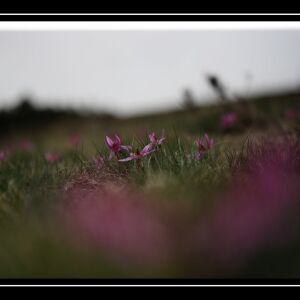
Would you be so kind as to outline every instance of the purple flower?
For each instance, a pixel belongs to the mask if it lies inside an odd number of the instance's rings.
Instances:
[[[33,150],[33,145],[31,141],[27,139],[24,139],[20,141],[19,146],[20,149],[25,151],[29,151],[28,152]]]
[[[290,108],[288,109],[286,109],[285,112],[285,117],[288,119],[295,119],[297,116],[297,112],[294,110]]]
[[[205,143],[199,138],[198,137],[195,141],[195,145],[197,146],[197,149],[195,153],[195,160],[200,160],[201,156],[202,153],[209,150],[213,147],[213,139],[209,138],[208,134],[206,132],[204,135],[205,141]]]
[[[95,166],[97,169],[101,169],[102,168],[104,164],[104,160],[102,156],[100,155],[98,155],[93,158],[93,159]]]
[[[106,136],[105,141],[105,142],[107,146],[110,151],[109,157],[108,160],[111,160],[116,154],[122,150],[125,150],[129,152],[131,150],[131,146],[126,146],[121,144],[121,140],[119,136],[115,134],[115,138],[114,140],[112,139],[108,136]]]
[[[226,129],[227,128],[232,127],[232,126],[236,121],[237,117],[235,112],[228,112],[230,113],[226,113],[222,116],[221,120],[221,124],[222,128]]]
[[[155,133],[153,132],[148,135],[150,142],[151,145],[153,146],[160,145],[164,142],[165,138],[165,134],[163,129],[161,136],[161,138],[159,139],[157,138]]]
[[[5,161],[7,158],[7,153],[5,151],[1,150],[0,153],[0,162]]]
[[[209,257],[208,261],[213,262],[214,266],[218,265],[225,268],[231,268],[240,267],[250,259],[262,251],[282,246],[290,242],[299,235],[300,224],[298,219],[299,209],[299,164],[297,163],[299,156],[299,144],[295,145],[293,141],[286,140],[278,142],[264,141],[263,145],[251,144],[247,150],[247,159],[243,154],[238,157],[244,163],[235,170],[235,175],[231,180],[230,186],[224,191],[216,195],[217,203],[211,210],[206,212],[204,218],[199,218],[199,223],[195,227],[196,235],[190,235],[190,243],[194,246],[195,255],[201,255],[202,259]]]
[[[241,264],[261,249],[265,247],[283,243],[291,237],[293,233],[289,232],[291,228],[295,228],[295,219],[289,220],[297,204],[297,184],[294,178],[285,178],[284,174],[280,170],[271,168],[259,174],[255,174],[249,178],[246,184],[239,183],[232,187],[232,189],[222,195],[222,200],[215,210],[210,214],[208,220],[202,220],[198,233],[198,238],[201,250],[209,256],[213,256],[215,263],[230,267]],[[193,240],[197,239],[193,236]]]
[[[195,160],[200,160],[201,156],[201,152],[200,151],[196,151],[195,154]]]
[[[46,154],[45,152],[45,157],[46,161],[50,162],[48,163],[53,163],[59,160],[60,157],[59,154],[58,154],[54,152],[47,152]]]
[[[205,146],[202,141],[201,139],[197,138],[196,137],[195,143],[196,147],[197,145],[198,151],[204,151],[206,150]]]
[[[84,245],[92,248],[100,249],[102,253],[115,262],[154,266],[153,264],[159,265],[169,259],[170,255],[170,247],[168,229],[160,219],[156,209],[143,195],[132,193],[123,188],[120,191],[120,186],[115,190],[105,186],[98,187],[90,190],[83,188],[79,185],[71,189],[66,193],[65,212],[65,222],[75,240],[81,245],[84,239]]]
[[[152,144],[149,144],[145,146],[141,151],[137,150],[134,152],[130,153],[130,156],[124,159],[121,159],[118,161],[123,162],[139,159],[144,157],[150,154],[156,150],[153,150],[152,148]]]
[[[213,139],[209,138],[208,134],[206,132],[204,135],[206,142],[207,146],[207,150],[209,150],[213,147],[213,143],[214,143]]]
[[[69,138],[69,143],[71,146],[75,146],[74,147],[79,145],[81,141],[81,137],[79,133],[74,133],[70,135]]]

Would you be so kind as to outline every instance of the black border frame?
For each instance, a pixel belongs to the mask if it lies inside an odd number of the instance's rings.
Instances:
[[[173,14],[169,13],[161,14],[163,13],[148,14],[144,13],[142,14],[132,13],[128,14],[118,13],[87,13],[83,14],[75,13],[56,13],[48,14],[44,13],[40,14],[36,13],[25,14],[21,13],[0,13],[0,21],[13,21],[11,22],[20,21],[62,21],[66,22],[71,21],[90,21],[94,22],[101,21],[107,21],[111,22],[122,21],[149,21],[153,22],[160,21],[191,21],[195,22],[204,21],[214,22],[219,21],[262,21],[266,22],[275,21],[300,21],[300,13],[279,14],[277,13],[271,14],[267,13],[263,14],[262,13],[242,14],[233,13],[229,14],[219,13],[218,14],[214,13],[210,14],[206,13],[199,14],[189,13],[182,14],[176,13]]]

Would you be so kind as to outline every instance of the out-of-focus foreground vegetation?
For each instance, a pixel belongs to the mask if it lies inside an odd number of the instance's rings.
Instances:
[[[236,101],[227,101],[199,107],[187,101],[186,107],[172,112],[125,118],[119,118],[106,114],[89,114],[81,115],[71,111],[55,110],[37,110],[26,100],[14,110],[0,113],[0,277],[249,277],[298,277],[300,273],[299,205],[300,147],[300,92],[293,92]],[[151,153],[126,162],[119,161],[149,144],[149,134],[155,132],[159,139],[164,129],[165,140],[154,147]],[[104,137],[118,134],[123,145],[131,145],[132,151],[121,150],[109,161],[109,150]],[[199,150],[194,140],[199,137],[205,146],[205,132],[213,141],[213,146],[201,148],[200,159],[194,154]]]

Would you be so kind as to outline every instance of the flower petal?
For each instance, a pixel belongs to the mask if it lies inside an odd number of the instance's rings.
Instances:
[[[155,133],[153,132],[148,135],[150,142],[150,143],[155,144],[157,143],[157,139]]]
[[[137,156],[132,155],[128,157],[123,159],[120,159],[117,161],[122,162],[130,161],[138,158],[137,157]]]
[[[140,152],[141,155],[143,155],[143,154],[148,152],[152,150],[153,149],[153,145],[151,144],[149,144],[145,146]]]
[[[143,149],[140,153],[140,157],[141,155],[143,157],[148,155],[155,151],[154,148],[153,150],[143,151]]]
[[[199,151],[198,150],[195,154],[195,160],[200,160],[201,156],[201,152]]]
[[[115,135],[115,143],[119,145],[121,144],[121,140],[119,136],[116,134]]]
[[[127,151],[128,152],[130,152],[132,149],[133,148],[129,145],[121,145],[120,148]]]
[[[163,143],[165,139],[165,137],[161,137],[158,141],[158,143],[159,145]]]
[[[196,140],[194,142],[197,147],[200,147],[198,146],[202,143],[201,142],[199,138],[196,138]]]
[[[207,148],[210,149],[212,148],[213,144],[213,139],[210,139],[207,133],[205,133],[204,136],[207,144]]]
[[[113,146],[114,143],[112,139],[108,136],[106,136],[105,139],[106,144],[109,149]]]
[[[115,154],[113,151],[110,151],[110,153],[108,159],[109,160],[111,160]]]
[[[198,138],[195,140],[195,145],[197,146],[199,151],[201,151],[205,150],[205,147],[202,141]]]

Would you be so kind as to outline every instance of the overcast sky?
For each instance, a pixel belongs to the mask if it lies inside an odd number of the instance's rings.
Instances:
[[[273,87],[277,88],[300,84],[300,30],[280,31],[198,31],[21,31],[0,31],[0,106],[12,105],[23,95],[30,95],[39,105],[59,105],[110,110],[117,113],[125,114],[176,107],[180,104],[183,88],[191,88],[200,103],[213,95],[205,80],[205,74],[209,73],[218,74],[232,91],[246,92],[249,79],[252,75],[251,92]]]

